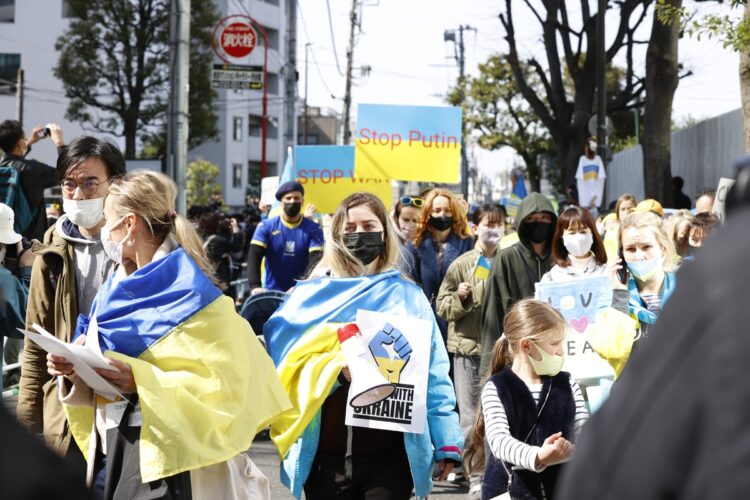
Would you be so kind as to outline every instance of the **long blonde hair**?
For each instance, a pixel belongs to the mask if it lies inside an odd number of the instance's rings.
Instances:
[[[123,217],[132,213],[144,220],[157,241],[162,242],[169,234],[173,234],[178,243],[208,277],[216,284],[220,284],[215,275],[214,267],[204,250],[202,240],[189,221],[175,212],[175,201],[177,194],[177,188],[174,182],[164,174],[146,170],[135,170],[111,181],[108,196],[116,197],[113,209],[118,216]]]
[[[663,220],[657,215],[651,212],[632,212],[621,221],[619,229],[618,240],[619,249],[622,249],[622,236],[625,231],[632,228],[641,229],[650,229],[656,240],[663,249],[663,262],[662,267],[665,272],[671,271],[678,260],[677,255],[673,241],[666,233]]]
[[[344,244],[344,231],[349,209],[360,206],[365,206],[376,216],[383,226],[384,249],[377,261],[378,265],[375,272],[379,273],[394,268],[398,268],[402,260],[402,249],[400,241],[383,204],[376,196],[365,192],[351,194],[341,202],[333,216],[331,224],[331,237],[326,240],[322,265],[330,267],[334,276],[341,277],[350,277],[364,275],[365,267]]]
[[[566,330],[566,322],[562,315],[547,303],[533,299],[525,299],[516,303],[506,314],[504,320],[504,333],[496,342],[493,349],[490,367],[486,375],[486,379],[499,372],[505,367],[512,364],[514,354],[519,352],[519,344],[522,339],[528,339],[536,343],[542,342]],[[481,405],[477,406],[475,421],[469,436],[469,443],[464,453],[464,464],[469,472],[484,470],[485,464],[485,424]]]

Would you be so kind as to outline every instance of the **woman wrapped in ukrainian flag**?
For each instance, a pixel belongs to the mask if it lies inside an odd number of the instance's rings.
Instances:
[[[321,500],[378,498],[395,500],[410,499],[413,489],[418,497],[426,497],[432,489],[432,477],[446,478],[455,464],[460,463],[463,438],[455,410],[455,393],[448,375],[448,357],[430,304],[420,288],[405,278],[398,266],[401,261],[402,247],[381,201],[369,193],[357,193],[345,198],[332,218],[331,237],[327,240],[322,264],[330,269],[330,275],[299,282],[286,301],[263,327],[267,345],[294,408],[272,423],[271,434],[282,458],[281,480],[298,499],[304,490],[306,500]],[[337,336],[337,328],[355,321],[358,308],[429,321],[430,346],[427,403],[424,430],[421,434],[345,426],[345,412],[350,378]]]
[[[176,186],[169,178],[159,173],[138,170],[112,182],[105,204],[106,224],[100,233],[106,253],[120,267],[101,288],[92,307],[90,318],[79,317],[77,342],[91,342],[95,334],[113,369],[96,371],[128,399],[110,401],[91,391],[63,358],[50,358],[50,374],[67,376],[58,384],[74,438],[88,459],[89,479],[96,499],[176,498],[174,499],[256,497],[249,458],[242,452],[248,449],[256,433],[290,406],[272,363],[247,322],[235,312],[232,298],[225,297],[213,281],[212,267],[205,254],[200,239],[188,221],[175,213]]]

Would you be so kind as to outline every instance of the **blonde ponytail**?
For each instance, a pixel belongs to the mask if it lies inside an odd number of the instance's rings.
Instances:
[[[145,170],[135,170],[111,181],[108,196],[117,196],[115,211],[119,217],[134,213],[146,222],[155,238],[161,243],[169,234],[173,234],[177,242],[194,261],[203,272],[218,286],[222,285],[215,275],[215,269],[204,249],[202,240],[190,223],[184,217],[175,214],[176,185],[169,177],[157,172]]]

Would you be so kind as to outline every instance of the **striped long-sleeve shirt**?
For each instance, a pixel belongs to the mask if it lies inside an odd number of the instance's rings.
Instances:
[[[540,472],[547,466],[535,467],[536,458],[539,450],[538,446],[528,445],[513,437],[510,432],[505,411],[494,383],[488,381],[483,388],[481,396],[482,409],[485,422],[485,435],[491,451],[496,458],[528,470]],[[574,423],[574,432],[577,434],[589,415],[580,388],[576,382],[571,379],[571,387],[576,408]],[[542,384],[527,385],[534,399],[538,406]]]

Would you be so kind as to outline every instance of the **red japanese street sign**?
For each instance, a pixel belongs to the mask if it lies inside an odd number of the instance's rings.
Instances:
[[[251,54],[257,43],[257,37],[255,31],[252,26],[244,22],[234,22],[223,29],[220,33],[220,43],[221,47],[226,54],[235,58],[241,58]]]

